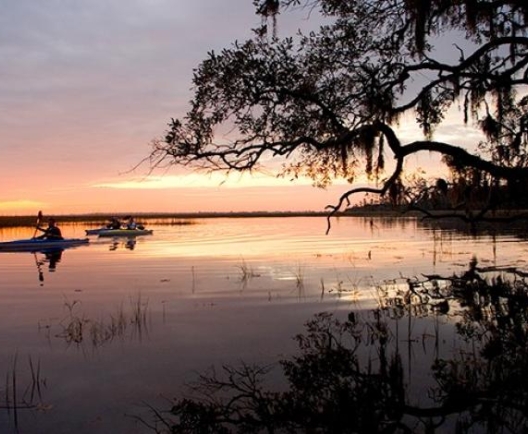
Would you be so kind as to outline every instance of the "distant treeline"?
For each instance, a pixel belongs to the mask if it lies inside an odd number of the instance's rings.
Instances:
[[[100,213],[88,214],[43,215],[42,221],[44,222],[50,217],[54,217],[59,223],[95,223],[106,224],[111,217],[123,218],[132,215],[139,221],[147,221],[159,223],[157,221],[178,221],[173,224],[182,224],[182,220],[190,220],[204,218],[237,218],[260,217],[323,217],[328,216],[326,212],[307,211],[299,212],[214,212],[192,213],[142,213],[104,214]],[[31,216],[0,216],[0,227],[35,226],[37,222],[37,215]]]

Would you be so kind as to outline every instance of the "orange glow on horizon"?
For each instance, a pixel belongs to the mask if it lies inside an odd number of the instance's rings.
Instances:
[[[173,174],[141,176],[135,175],[109,177],[104,175],[110,172],[117,173],[115,166],[124,164],[110,159],[105,161],[94,171],[92,162],[70,164],[65,168],[50,170],[39,165],[20,168],[18,177],[7,173],[11,186],[0,195],[0,215],[32,215],[42,209],[46,214],[128,213],[151,212],[196,213],[205,212],[310,211],[324,211],[328,205],[336,205],[341,195],[351,188],[374,184],[359,176],[353,186],[342,180],[335,180],[333,185],[323,190],[312,186],[312,180],[305,177],[292,180],[278,176],[272,172],[234,173],[227,175],[221,172],[206,174],[194,172]],[[439,155],[426,153],[409,157],[405,169],[410,173],[421,167],[425,177],[432,178],[443,175],[445,167],[440,161]],[[469,143],[475,143],[478,137],[473,129],[460,126],[452,126],[448,128],[439,128],[436,139],[469,147]],[[397,132],[404,143],[420,137],[415,128],[409,123],[403,123]],[[386,175],[390,174],[393,161],[388,157]],[[352,198],[353,204],[358,203],[364,196]]]

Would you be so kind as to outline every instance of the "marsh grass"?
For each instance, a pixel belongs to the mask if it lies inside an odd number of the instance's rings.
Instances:
[[[195,268],[193,265],[191,268],[192,281],[191,284],[191,293],[194,294],[196,290],[196,279]]]
[[[296,287],[297,294],[299,298],[303,296],[305,289],[305,280],[304,269],[302,265],[298,264],[297,267],[294,272],[295,287]]]
[[[355,304],[359,301],[359,297],[362,291],[365,286],[365,282],[363,282],[363,278],[357,278],[353,279],[347,275],[343,277],[338,273],[336,271],[336,276],[334,282],[327,290],[324,280],[321,278],[320,282],[321,286],[321,300],[324,298],[325,292],[330,293],[336,293],[338,297],[347,296],[347,299],[349,299]]]
[[[174,226],[198,224],[197,219],[232,218],[247,218],[252,217],[256,218],[265,217],[275,218],[280,217],[325,217],[328,213],[320,212],[247,212],[225,213],[219,212],[197,213],[168,213],[150,212],[144,213],[122,212],[119,216],[134,215],[140,223],[145,224],[165,225]],[[102,225],[107,223],[112,213],[107,214],[99,213],[89,213],[85,214],[65,215],[52,215],[57,219],[59,223],[83,223],[97,225]],[[0,216],[0,228],[5,227],[34,227],[36,222],[37,210],[34,215],[6,216]],[[44,219],[51,216],[44,214]]]
[[[239,269],[239,280],[244,288],[246,287],[250,280],[256,277],[260,277],[260,274],[254,271],[252,267],[248,265],[244,259],[242,257],[241,263],[235,266]]]
[[[122,213],[123,216],[128,215],[136,215],[139,223],[145,225],[172,226],[180,226],[197,224],[198,222],[190,216],[177,217],[161,214],[150,214]],[[84,214],[82,215],[44,215],[41,221],[46,221],[48,217],[55,217],[60,224],[68,223],[69,224],[85,224],[91,226],[103,226],[108,223],[110,215],[94,214]],[[36,214],[33,216],[0,216],[0,228],[17,227],[35,227],[37,216]]]
[[[46,386],[46,381],[41,375],[41,371],[40,358],[35,363],[30,355],[28,358],[28,369],[24,370],[19,367],[18,362],[18,354],[14,354],[11,366],[11,370],[6,373],[4,389],[3,403],[0,408],[6,411],[11,419],[16,432],[18,432],[19,424],[19,411],[24,410],[37,410],[42,411],[49,410],[52,406],[43,404],[42,399],[42,388]]]
[[[166,218],[152,218],[147,220],[149,225],[164,226],[182,226],[198,224],[197,220],[191,219]]]
[[[109,315],[108,318],[96,319],[87,317],[81,309],[81,303],[77,301],[70,302],[66,300],[64,305],[68,312],[67,316],[59,323],[61,331],[54,336],[62,339],[69,345],[83,346],[86,341],[95,349],[111,342],[116,339],[136,338],[141,339],[144,334],[148,331],[148,300],[144,300],[140,294],[134,297],[130,297],[128,308],[122,303],[115,312]]]

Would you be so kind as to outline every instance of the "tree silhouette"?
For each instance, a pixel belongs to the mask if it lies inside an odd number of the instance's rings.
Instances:
[[[252,171],[277,160],[283,164],[281,174],[293,178],[306,174],[319,186],[325,187],[337,178],[345,178],[351,185],[328,210],[332,214],[345,208],[354,194],[369,193],[398,199],[404,186],[404,163],[410,156],[424,152],[439,154],[448,168],[450,179],[433,182],[439,194],[449,195],[452,208],[466,211],[466,218],[478,218],[508,202],[519,203],[528,184],[527,152],[528,134],[528,40],[527,29],[528,7],[524,0],[504,1],[478,0],[255,0],[256,11],[264,17],[263,27],[256,29],[254,38],[217,53],[213,52],[195,69],[193,81],[194,94],[188,113],[181,119],[172,119],[164,137],[153,141],[150,162],[153,167],[176,164],[209,171]],[[266,20],[295,7],[305,7],[319,12],[326,19],[317,31],[281,39],[275,33],[269,34]],[[480,128],[483,138],[468,146],[434,140],[435,129],[446,122],[445,117],[450,108],[458,108],[462,120]],[[396,129],[404,115],[411,115],[422,133],[413,140],[404,144]],[[353,184],[360,174],[372,180],[372,186],[357,187]],[[472,203],[472,192],[480,190],[478,205]],[[477,205],[480,214],[472,214]]]

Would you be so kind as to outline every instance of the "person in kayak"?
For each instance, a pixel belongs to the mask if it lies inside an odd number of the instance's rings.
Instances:
[[[134,217],[132,216],[130,216],[126,225],[126,228],[130,230],[133,230],[138,229],[138,226],[136,222]]]
[[[43,234],[35,238],[38,239],[59,240],[63,240],[62,234],[60,228],[56,226],[56,223],[55,219],[51,218],[48,221],[48,227],[46,228],[42,228],[39,226],[37,226],[37,230],[44,232]]]
[[[120,229],[122,226],[122,224],[120,220],[116,217],[112,217],[109,222],[106,226],[107,229]]]

